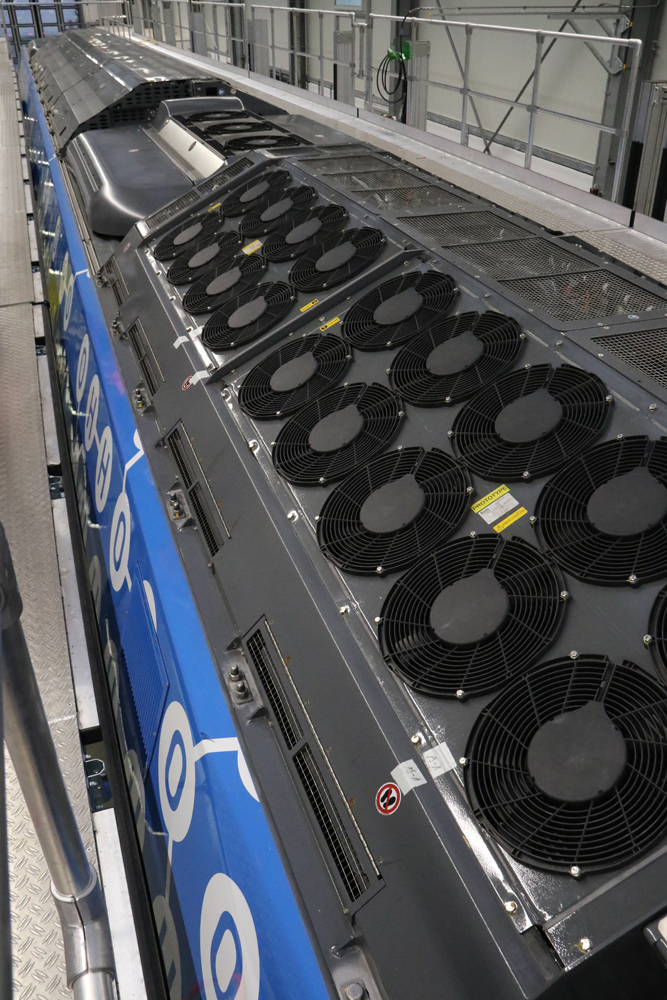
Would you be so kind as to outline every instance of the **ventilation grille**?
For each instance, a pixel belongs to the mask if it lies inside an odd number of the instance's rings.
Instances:
[[[667,387],[667,329],[644,331],[594,338],[593,342],[639,371],[648,376],[663,387]]]
[[[242,159],[226,167],[191,191],[180,197],[164,208],[149,216],[144,221],[144,225],[147,231],[151,231],[168,221],[184,209],[196,203],[204,195],[212,192],[247,169],[252,165],[252,161],[246,158]]]
[[[370,155],[326,157],[308,159],[307,166],[323,174],[343,173],[351,171],[357,171],[378,170],[380,166],[385,166],[385,161]]]
[[[324,838],[330,851],[337,869],[351,900],[355,901],[364,893],[370,883],[362,867],[313,755],[309,747],[305,745],[301,750],[294,754],[293,761]]]
[[[667,300],[606,270],[594,270],[571,275],[557,275],[547,278],[531,278],[503,281],[503,285],[531,305],[560,320],[572,322],[667,309]]]
[[[148,341],[140,321],[138,319],[128,330],[128,336],[133,348],[147,388],[153,397],[164,380],[161,369]]]
[[[182,484],[186,491],[192,513],[200,530],[205,545],[211,557],[216,555],[224,543],[218,526],[220,522],[230,537],[209,486],[200,467],[195,454],[190,445],[184,427],[180,425],[168,435],[167,441]]]
[[[356,189],[360,187],[365,189],[394,188],[405,187],[409,182],[412,187],[426,186],[427,182],[419,179],[403,170],[392,168],[381,170],[363,170],[358,173],[354,171],[337,174],[335,178],[336,183],[346,189]]]
[[[438,187],[425,185],[420,187],[404,187],[382,188],[374,190],[354,190],[350,192],[358,203],[381,211],[422,210],[435,207],[458,208],[464,207],[463,200]]]
[[[257,630],[250,638],[247,644],[249,653],[262,685],[267,696],[277,722],[288,749],[292,750],[303,737],[303,731],[286,696],[261,631]]]
[[[488,211],[477,212],[404,217],[400,221],[426,235],[444,247],[499,240],[509,240],[532,236],[530,232]]]
[[[500,247],[497,242],[472,245],[460,249],[456,252],[483,274],[493,277],[508,279],[569,273],[590,270],[590,263],[582,258],[545,239],[537,238],[503,242]]]
[[[104,273],[113,292],[119,307],[128,298],[128,292],[127,287],[114,258],[112,256],[104,266]]]

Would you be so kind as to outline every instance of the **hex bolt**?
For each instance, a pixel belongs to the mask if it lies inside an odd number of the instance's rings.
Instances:
[[[606,402],[611,403],[613,400],[613,396],[610,394],[605,397]]]
[[[364,1000],[367,996],[367,992],[364,986],[361,982],[356,981],[351,983],[346,987],[345,992],[347,1000]]]
[[[468,486],[466,490],[466,491],[468,495],[472,495],[474,493],[474,489],[472,486]]]
[[[469,759],[464,756],[460,757],[458,762],[461,767],[463,768],[467,766],[469,761],[467,760]]]
[[[574,660],[578,659],[579,655],[578,651],[574,650],[570,652],[570,658]]]
[[[560,592],[560,596],[562,600],[567,600],[570,596],[568,590],[564,590]]]
[[[653,412],[657,411],[657,404],[653,403],[648,406],[649,411]]]
[[[636,574],[635,575],[634,573],[629,576],[628,581],[630,584],[634,584],[638,582],[638,578]]]
[[[383,571],[383,567],[381,566],[377,566],[376,569],[376,573],[380,575],[381,575]]]
[[[587,937],[583,937],[579,942],[579,947],[582,952],[587,952],[591,950],[592,944],[591,940]]]
[[[527,470],[522,473],[522,478],[527,479],[530,477],[530,472]]]
[[[581,873],[581,868],[577,865],[573,865],[570,869],[570,873],[574,878],[579,877]]]
[[[533,515],[529,517],[529,521],[531,525],[534,525],[537,521],[537,517],[534,515]]]
[[[622,440],[624,436],[622,433],[618,433],[616,436],[616,440]]]
[[[348,605],[342,605],[338,607],[339,613],[339,614],[343,615],[348,614],[350,610],[350,606]]]
[[[458,689],[456,692],[456,698],[462,701],[465,697],[465,691],[462,689]]]
[[[382,620],[381,616],[376,616],[374,619],[374,620],[376,624],[380,624]]]
[[[243,678],[235,684],[235,690],[239,696],[245,696],[248,692],[248,687],[246,682]]]
[[[447,433],[448,438],[452,438],[454,433],[453,430],[448,430]]]
[[[648,647],[652,641],[653,637],[649,634],[645,634],[643,637],[643,644]]]
[[[509,900],[504,903],[505,909],[508,913],[513,914],[517,911],[517,903],[513,900]]]
[[[411,735],[411,743],[416,746],[420,746],[422,741],[422,736],[418,733]]]
[[[238,664],[233,664],[230,668],[229,675],[232,680],[236,680],[241,677],[241,672]]]

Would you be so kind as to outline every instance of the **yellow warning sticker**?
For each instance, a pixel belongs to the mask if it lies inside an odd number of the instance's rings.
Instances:
[[[221,202],[212,205],[208,208],[208,212],[211,212],[215,210],[221,206]]]
[[[495,525],[494,526],[494,531],[501,532],[504,530],[527,513],[526,508],[520,507],[519,509],[514,511],[502,521]]]
[[[325,331],[336,324],[340,322],[340,318],[336,317],[323,325],[319,328],[321,332]]]
[[[261,240],[256,240],[242,248],[243,253],[250,255],[260,249],[263,245]]]
[[[304,312],[308,310],[314,306],[314,305],[318,304],[320,300],[316,298],[300,308],[300,312]]]
[[[509,492],[509,488],[506,484],[499,487],[472,505],[472,511],[476,513],[488,506],[505,494]]]

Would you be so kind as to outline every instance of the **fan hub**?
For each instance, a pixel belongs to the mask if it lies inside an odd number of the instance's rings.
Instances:
[[[315,263],[315,270],[320,273],[324,273],[333,271],[343,266],[351,260],[357,254],[357,247],[350,241],[346,241],[333,248],[320,256]]]
[[[256,321],[265,313],[268,307],[268,303],[263,296],[259,296],[236,309],[231,315],[228,320],[228,326],[232,329],[238,329],[247,326]]]
[[[458,336],[449,338],[437,346],[431,351],[426,360],[426,367],[434,376],[443,376],[452,375],[465,370],[477,362],[483,353],[484,345],[471,330],[466,330]]]
[[[288,392],[297,389],[309,380],[316,372],[318,368],[318,363],[311,350],[306,352],[281,365],[270,378],[270,388],[275,392]]]
[[[562,419],[562,404],[543,387],[513,401],[503,408],[495,420],[495,431],[505,441],[511,444],[520,444],[538,440],[554,430]]]
[[[374,322],[381,326],[397,325],[414,315],[423,304],[423,296],[412,287],[387,299],[376,308],[373,315]]]
[[[323,224],[321,218],[315,217],[309,219],[297,226],[288,233],[285,238],[285,243],[289,245],[294,245],[314,236],[321,230]]]
[[[425,503],[424,492],[411,473],[392,482],[388,482],[370,494],[362,506],[360,512],[360,519],[364,527],[374,534],[384,534],[398,531],[415,520],[420,513]]]
[[[216,296],[232,288],[241,279],[241,268],[237,266],[224,272],[216,277],[206,286],[205,293],[209,296]]]
[[[485,568],[446,587],[437,597],[432,605],[430,613],[430,624],[439,638],[453,645],[464,645],[478,642],[497,630],[507,615],[509,608],[509,596],[496,578],[491,568]]]
[[[627,763],[627,749],[624,737],[609,718],[602,702],[590,701],[581,708],[560,714],[540,727],[530,742],[527,754],[528,770],[539,789],[550,798],[563,802],[580,803],[597,799],[616,786]]]
[[[270,186],[269,181],[265,180],[255,185],[252,186],[239,197],[239,203],[246,204],[255,200],[267,192]]]
[[[201,222],[198,222],[188,227],[176,236],[174,238],[172,243],[176,246],[180,246],[188,242],[189,242],[202,232],[203,227]]]
[[[217,243],[213,243],[193,255],[188,261],[188,268],[194,269],[202,266],[208,263],[218,255],[220,248]]]
[[[260,222],[265,223],[273,221],[285,214],[293,207],[293,202],[291,197],[286,197],[271,205],[260,215]]]
[[[625,474],[611,479],[596,489],[588,501],[587,514],[590,521],[601,532],[609,535],[630,536],[639,534],[649,529],[662,520],[667,514],[667,491],[662,484],[651,475],[647,467],[639,466]]]
[[[310,448],[314,451],[320,453],[326,453],[338,450],[350,444],[359,434],[363,428],[364,419],[355,404],[350,404],[322,418],[311,430],[308,441]]]

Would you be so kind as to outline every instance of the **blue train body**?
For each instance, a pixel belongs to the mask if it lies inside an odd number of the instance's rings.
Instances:
[[[25,53],[19,70],[27,147],[36,202],[36,215],[72,463],[77,488],[80,522],[116,721],[171,998],[200,997],[210,1000],[318,999],[330,996],[239,743],[222,688],[142,446],[116,361],[61,172]],[[148,719],[153,739],[141,739]]]

